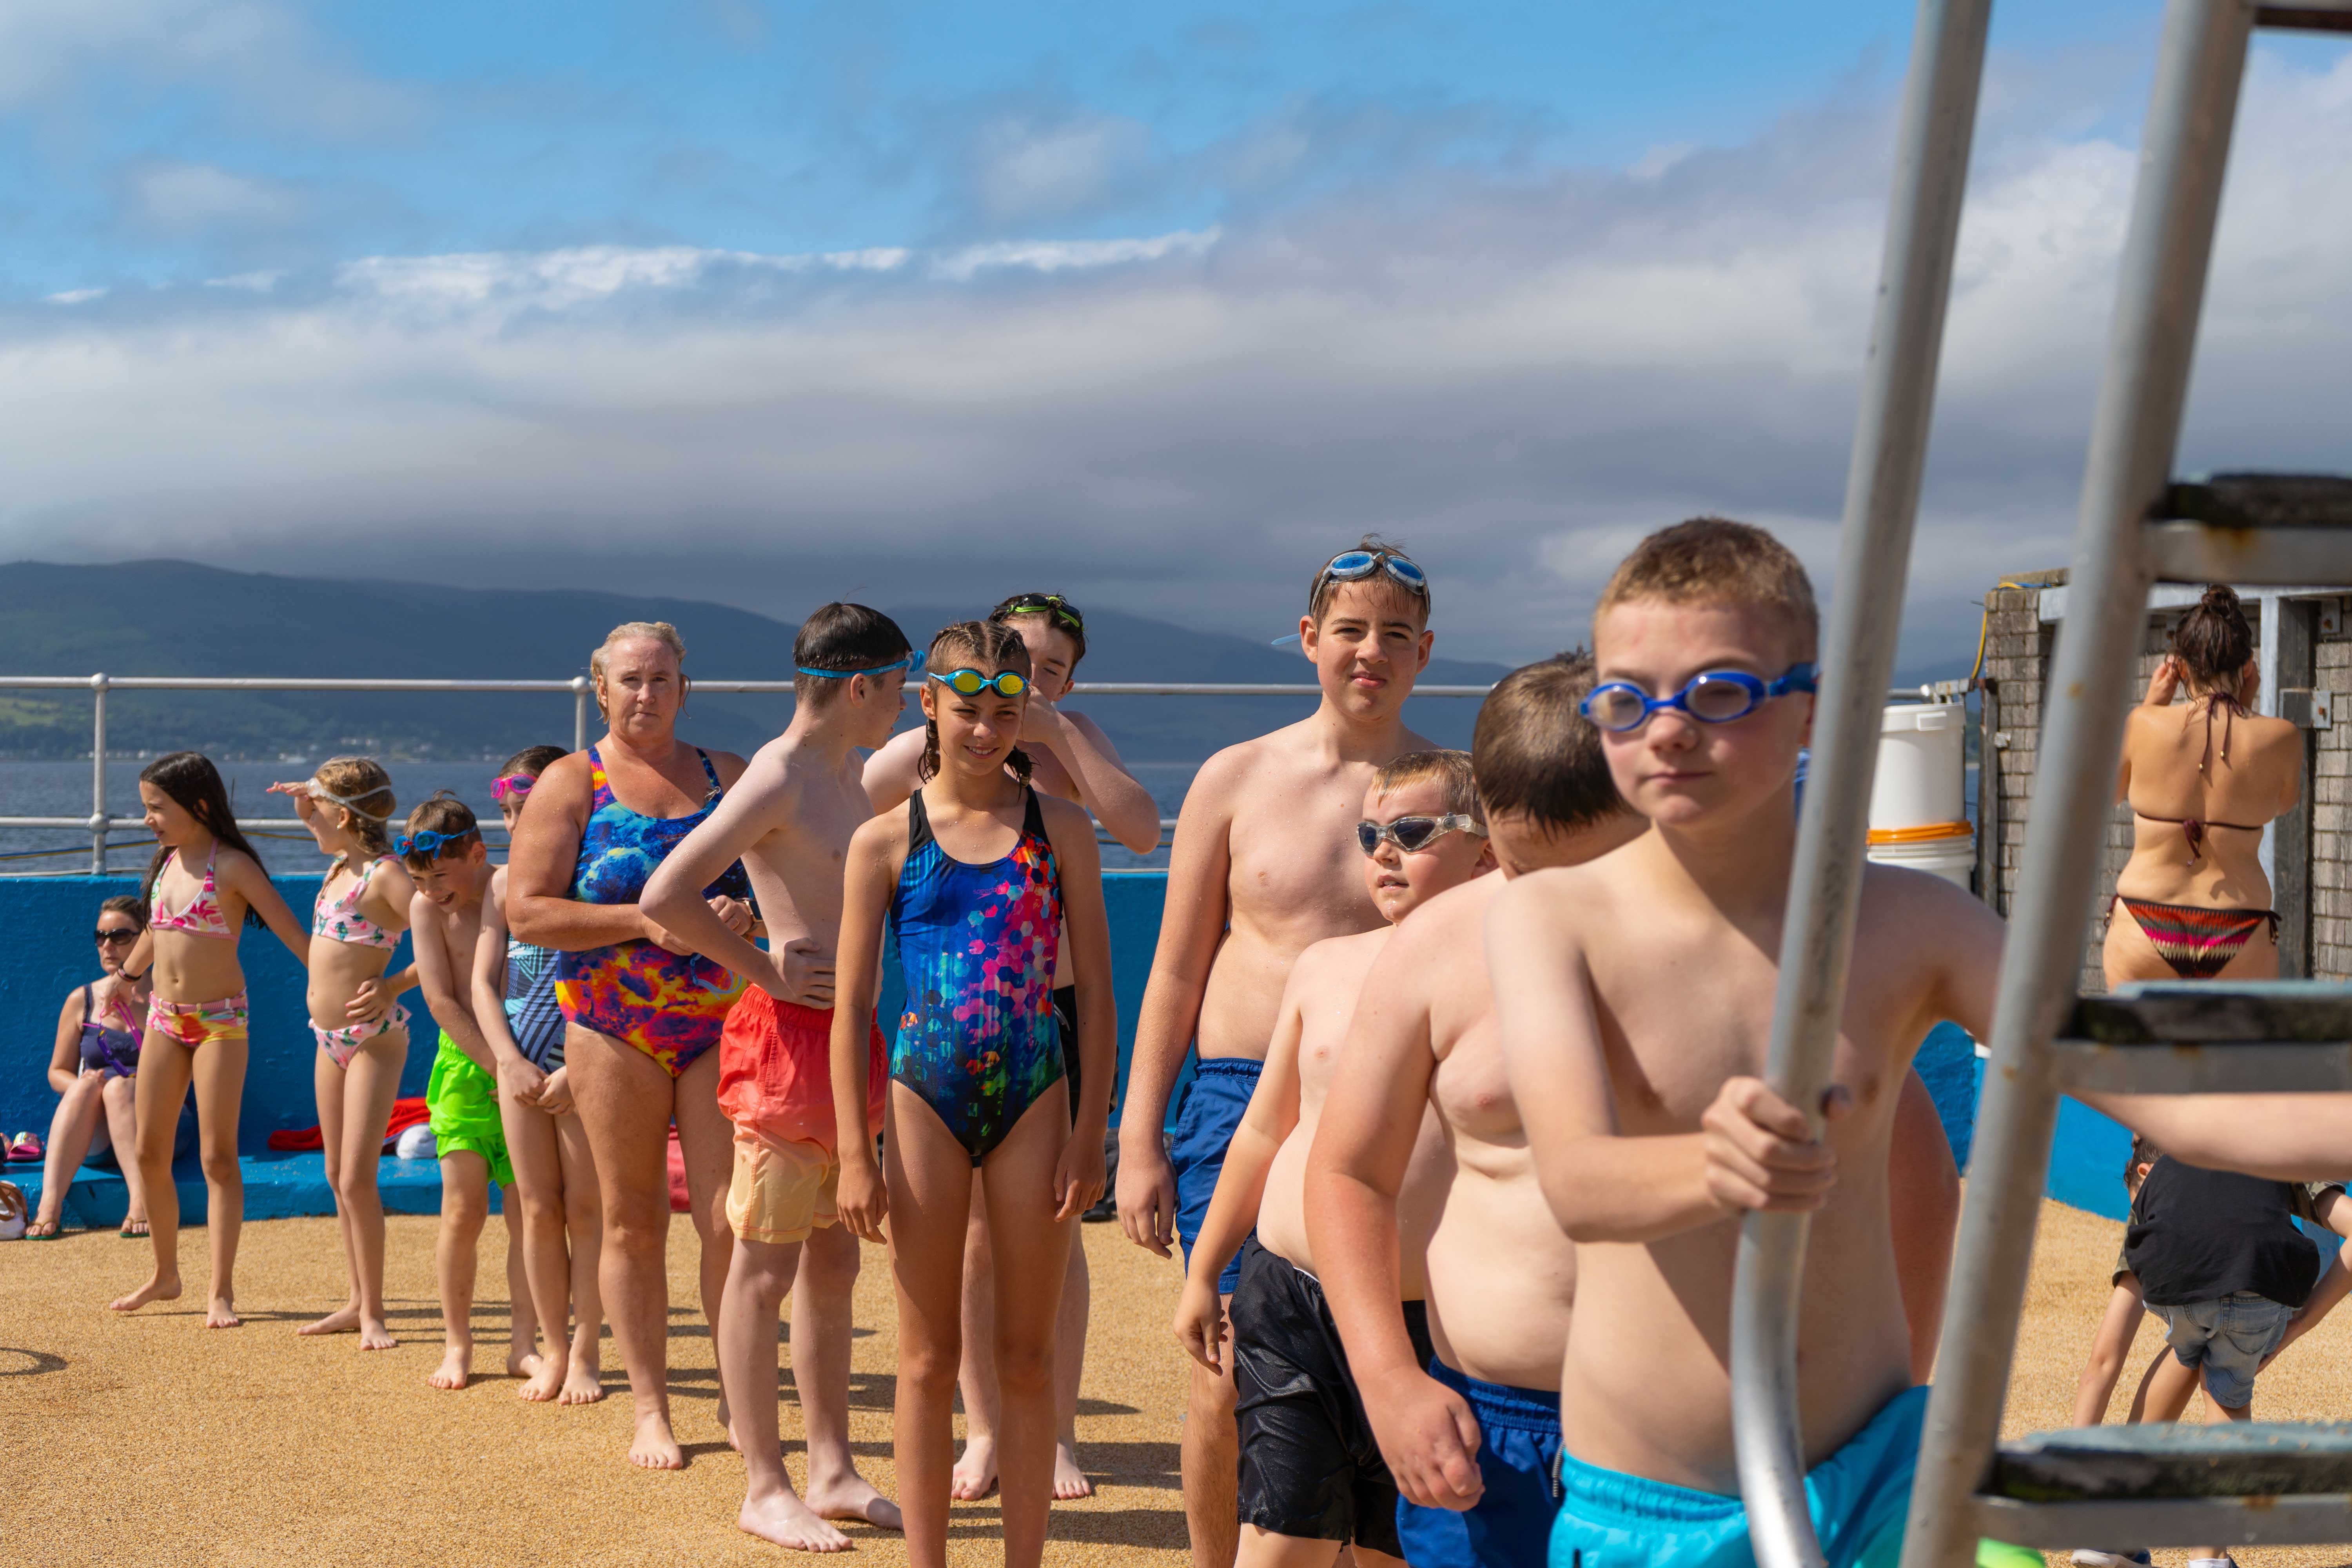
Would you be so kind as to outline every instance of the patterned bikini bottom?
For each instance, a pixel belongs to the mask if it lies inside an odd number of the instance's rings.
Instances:
[[[146,1029],[172,1039],[192,1050],[206,1044],[232,1039],[242,1040],[248,1035],[248,994],[242,991],[231,996],[209,1002],[189,1003],[168,1001],[159,996],[151,996],[146,1021]]]
[[[2116,899],[2178,975],[2183,979],[2200,980],[2214,978],[2240,953],[2256,931],[2267,924],[2273,947],[2277,945],[2280,916],[2274,910],[2220,909],[2155,902],[2117,895]]]

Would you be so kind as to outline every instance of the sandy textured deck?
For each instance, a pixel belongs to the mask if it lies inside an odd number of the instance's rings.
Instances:
[[[14,1560],[42,1564],[312,1564],[389,1561],[441,1565],[775,1563],[786,1555],[733,1530],[742,1471],[710,1418],[716,1389],[709,1337],[691,1308],[691,1245],[682,1225],[672,1229],[672,1387],[691,1465],[675,1475],[640,1473],[623,1462],[629,1405],[608,1352],[608,1401],[593,1407],[524,1406],[502,1375],[446,1394],[424,1384],[439,1354],[440,1321],[431,1277],[433,1220],[394,1217],[389,1286],[400,1349],[362,1356],[352,1340],[297,1341],[291,1328],[339,1300],[340,1258],[331,1221],[293,1219],[247,1226],[241,1266],[245,1329],[217,1335],[200,1329],[201,1299],[119,1321],[101,1303],[141,1278],[148,1253],[107,1233],[0,1248],[0,1426],[10,1433],[0,1531]],[[1080,1427],[1082,1461],[1100,1489],[1095,1500],[1056,1508],[1049,1563],[1173,1564],[1186,1561],[1176,1470],[1183,1365],[1165,1330],[1179,1275],[1099,1225],[1084,1228],[1096,1272],[1095,1323]],[[2120,1226],[2051,1204],[2046,1209],[2011,1417],[2015,1430],[2066,1424],[2076,1376],[2103,1302]],[[871,1479],[890,1489],[888,1420],[894,1360],[886,1263],[870,1249],[858,1299],[853,1433]],[[2352,1317],[2338,1317],[2305,1340],[2263,1381],[2258,1413],[2281,1419],[2352,1414]],[[485,1242],[480,1363],[498,1367],[506,1320],[495,1226]],[[999,1562],[993,1501],[957,1509],[955,1561]],[[2248,1549],[2243,1568],[2352,1563],[2352,1549]],[[856,1563],[903,1563],[897,1537],[859,1528]],[[794,1475],[802,1473],[793,1410],[783,1422]],[[191,1232],[184,1254],[201,1270],[204,1237]],[[2137,1348],[2142,1365],[2158,1339],[2151,1322]]]

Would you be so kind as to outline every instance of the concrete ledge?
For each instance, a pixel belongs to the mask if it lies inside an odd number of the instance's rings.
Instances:
[[[245,1184],[244,1217],[248,1220],[333,1215],[335,1209],[320,1152],[289,1154],[268,1153],[241,1157],[239,1163]],[[128,1190],[120,1173],[106,1167],[86,1164],[75,1173],[64,1208],[68,1226],[119,1228],[127,1210]],[[441,1181],[437,1162],[382,1158],[377,1179],[387,1213],[434,1215],[440,1210]],[[207,1192],[198,1163],[187,1158],[173,1167],[184,1226],[204,1225],[207,1212]],[[43,1170],[38,1163],[0,1167],[0,1176],[26,1191],[29,1210],[38,1210]],[[492,1213],[500,1207],[495,1184],[489,1199]]]

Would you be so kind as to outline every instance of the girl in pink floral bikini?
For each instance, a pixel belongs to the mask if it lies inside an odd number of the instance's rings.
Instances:
[[[310,943],[308,1002],[318,1050],[313,1075],[328,1175],[334,1191],[352,1294],[344,1306],[297,1331],[306,1336],[358,1331],[362,1351],[387,1349],[396,1344],[383,1316],[384,1220],[377,1180],[380,1153],[408,1048],[407,1012],[395,998],[417,982],[414,966],[387,977],[386,969],[406,927],[415,885],[391,848],[387,824],[396,806],[389,774],[373,759],[331,758],[308,781],[273,784],[269,793],[287,795],[321,851],[334,858],[318,894]]]

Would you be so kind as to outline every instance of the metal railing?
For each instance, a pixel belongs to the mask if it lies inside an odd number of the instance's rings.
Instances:
[[[142,818],[110,816],[106,806],[108,694],[120,690],[361,692],[477,694],[499,693],[571,694],[573,699],[573,750],[586,748],[593,694],[590,679],[583,675],[565,679],[423,679],[258,677],[118,677],[97,673],[88,676],[0,676],[0,690],[88,690],[93,698],[91,812],[86,816],[0,816],[0,829],[88,830],[91,842],[90,873],[105,874],[110,833],[142,826]],[[1280,696],[1319,698],[1322,689],[1310,683],[1082,682],[1074,684],[1070,695],[1081,697],[1148,696],[1265,697]],[[788,694],[794,689],[792,680],[730,680],[696,678],[692,689],[708,694]],[[1454,699],[1484,698],[1492,688],[1484,685],[1433,684],[1416,686],[1413,696]],[[299,817],[238,818],[241,830],[269,832],[301,826]],[[1162,837],[1174,826],[1174,818],[1160,821]],[[484,829],[503,831],[498,825],[485,822]]]

